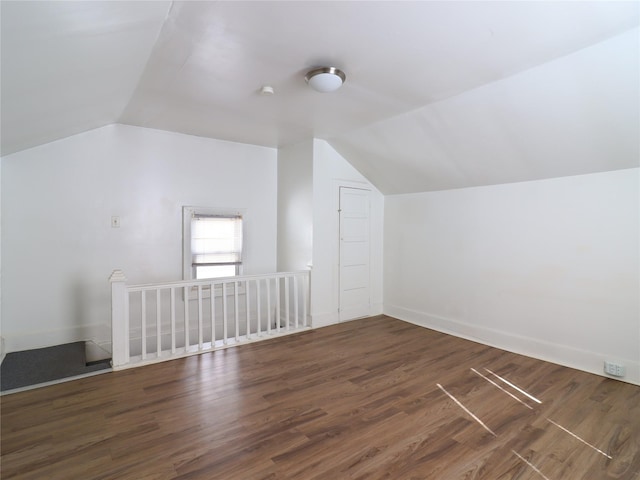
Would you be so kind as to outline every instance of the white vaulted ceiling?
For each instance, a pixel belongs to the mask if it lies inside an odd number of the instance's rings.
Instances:
[[[1,27],[1,139],[3,155],[112,123],[117,122],[134,93],[169,9],[169,2],[10,2],[2,1],[0,5]]]
[[[626,168],[638,165],[639,96],[638,39],[639,7],[637,2],[148,2],[2,2],[2,155],[112,123],[121,123],[247,143],[278,147],[313,137],[326,139],[386,194],[501,183]],[[327,95],[314,92],[303,81],[307,69],[324,65],[338,66],[348,74],[341,90]],[[267,98],[257,93],[264,83],[273,86],[277,94]]]

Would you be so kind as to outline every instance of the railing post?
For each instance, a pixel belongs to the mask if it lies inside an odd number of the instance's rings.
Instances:
[[[311,282],[312,264],[310,263],[304,277],[305,281],[303,291],[304,292],[303,299],[303,314],[305,326],[312,327],[311,314]]]
[[[109,279],[111,286],[111,310],[112,332],[112,366],[115,368],[128,364],[130,356],[129,335],[129,320],[128,295],[126,287],[126,278],[122,270],[116,269],[112,273]]]

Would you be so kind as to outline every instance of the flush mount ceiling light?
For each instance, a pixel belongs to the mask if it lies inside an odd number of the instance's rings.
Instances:
[[[315,90],[319,92],[326,93],[335,91],[340,88],[346,79],[345,73],[336,67],[322,67],[311,70],[307,73],[305,77],[306,82]]]

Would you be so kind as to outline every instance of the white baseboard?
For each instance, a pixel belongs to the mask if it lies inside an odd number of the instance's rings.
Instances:
[[[312,328],[319,328],[339,323],[339,317],[337,312],[326,312],[322,313],[311,313],[312,324]]]
[[[102,346],[106,343],[110,344],[111,338],[111,330],[110,325],[104,324],[89,325],[70,327],[64,329],[12,335],[5,336],[5,352],[8,353],[19,351],[28,350],[81,341],[92,341],[98,345]]]
[[[339,312],[325,312],[321,313],[311,313],[312,323],[312,328],[319,328],[340,323],[341,323]],[[362,317],[354,317],[353,320],[380,315],[383,313],[383,303],[374,303],[369,306],[369,310]],[[351,321],[349,320],[341,320],[344,321]]]
[[[375,316],[383,314],[383,304],[381,303],[372,303],[370,307],[370,316]]]
[[[626,377],[614,379],[634,384],[640,386],[640,362],[632,359],[617,358],[604,353],[588,351],[547,341],[492,329],[479,325],[475,325],[397,306],[384,304],[384,314],[417,325],[462,338],[530,357],[595,374],[604,377],[603,366],[605,360],[622,362],[626,368]]]

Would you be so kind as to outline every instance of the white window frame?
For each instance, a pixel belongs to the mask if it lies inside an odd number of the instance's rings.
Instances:
[[[194,269],[192,265],[191,238],[191,220],[194,215],[204,215],[230,217],[238,216],[242,217],[242,233],[243,237],[242,254],[242,262],[236,269],[236,276],[242,275],[246,261],[246,239],[245,232],[246,226],[245,215],[246,213],[244,209],[223,209],[208,207],[184,206],[183,209],[183,280],[195,280]]]

